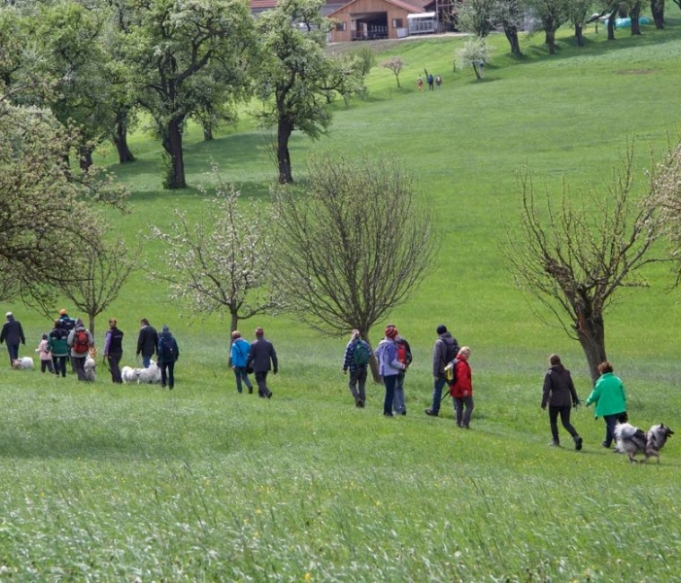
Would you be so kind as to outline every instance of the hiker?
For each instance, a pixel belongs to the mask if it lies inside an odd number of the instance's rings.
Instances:
[[[558,416],[560,415],[562,425],[572,437],[577,451],[581,450],[583,441],[569,421],[572,406],[576,407],[580,402],[578,398],[570,372],[562,365],[560,357],[556,354],[552,354],[549,358],[550,367],[545,376],[542,395],[541,408],[545,411],[548,404],[550,426],[552,437],[552,441],[549,446],[560,446],[557,422]]]
[[[345,375],[350,370],[349,385],[350,392],[355,400],[356,407],[361,408],[365,407],[366,395],[365,389],[368,372],[368,365],[372,355],[372,351],[368,343],[361,339],[359,330],[356,329],[352,331],[351,338],[346,347],[344,355],[342,370]]]
[[[61,323],[61,328],[68,333],[75,328],[76,321],[69,317],[66,309],[60,309],[60,315],[59,319]]]
[[[438,73],[435,78],[435,83],[438,88],[440,88],[442,85],[442,78]]]
[[[455,381],[450,388],[450,393],[454,399],[455,417],[457,426],[470,430],[470,420],[474,407],[472,381],[472,372],[468,360],[470,356],[470,347],[463,346],[456,357],[458,361],[455,366]]]
[[[54,329],[48,334],[48,347],[52,356],[54,371],[58,378],[60,375],[63,379],[66,375],[66,363],[68,358],[69,350],[67,341],[69,334],[63,327],[62,322],[59,318],[54,321]]]
[[[123,349],[122,344],[124,333],[117,328],[117,320],[111,317],[108,322],[110,328],[105,335],[104,356],[107,359],[112,378],[112,382],[116,384],[122,384],[122,379],[120,365],[123,353]]]
[[[437,417],[439,414],[440,406],[442,399],[442,391],[446,383],[445,372],[445,367],[456,358],[459,351],[459,347],[455,338],[451,336],[444,324],[440,324],[436,329],[438,336],[434,346],[433,355],[433,367],[432,367],[434,382],[433,397],[431,407],[425,410],[426,415]]]
[[[150,325],[148,319],[144,318],[140,321],[141,326],[138,338],[136,356],[142,356],[142,360],[143,368],[149,368],[151,361],[151,359],[157,351],[159,339],[158,333],[154,327]]]
[[[419,91],[421,91],[423,86],[423,81],[421,75],[419,75],[417,81],[418,92]]]
[[[428,88],[430,91],[434,90],[434,78],[432,74],[428,74],[427,77]]]
[[[395,414],[405,416],[407,412],[405,404],[404,387],[404,383],[407,371],[412,361],[412,355],[409,343],[404,337],[398,334],[395,340],[397,351],[397,360],[405,366],[404,370],[398,373],[396,381],[393,402],[393,409]],[[388,326],[396,327],[390,324]]]
[[[255,379],[258,386],[258,393],[260,398],[271,398],[272,394],[267,385],[267,375],[271,369],[275,376],[278,372],[278,359],[273,344],[264,338],[264,330],[260,327],[255,329],[256,340],[251,343],[246,368],[252,368],[255,374]]]
[[[392,410],[394,397],[395,387],[399,373],[405,370],[407,366],[397,360],[397,347],[395,341],[398,335],[398,330],[393,326],[388,326],[385,331],[385,337],[379,344],[377,348],[376,353],[379,363],[379,373],[383,380],[385,388],[385,394],[383,411],[383,415],[387,417],[393,417],[393,412]]]
[[[587,399],[586,404],[587,408],[592,403],[596,403],[595,412],[595,418],[602,416],[606,425],[606,431],[605,438],[601,445],[609,450],[614,439],[614,432],[617,422],[618,417],[626,413],[626,395],[624,386],[622,380],[618,377],[614,375],[614,370],[612,366],[607,360],[598,365],[598,370],[601,375],[597,381],[593,390]]]
[[[6,315],[7,322],[4,324],[0,333],[0,344],[6,342],[11,368],[14,361],[18,359],[19,347],[20,343],[25,345],[25,339],[23,330],[20,322],[14,319],[12,312],[7,312]]]
[[[71,362],[74,370],[77,375],[79,381],[88,381],[85,371],[84,365],[90,349],[94,346],[94,341],[90,331],[86,329],[82,320],[77,319],[73,330],[68,334],[67,343],[71,349],[70,354]],[[64,325],[62,319],[62,326]]]
[[[35,352],[39,353],[39,357],[41,365],[41,372],[43,375],[47,369],[50,373],[54,372],[52,360],[52,355],[49,349],[48,344],[48,334],[44,333],[38,347]]]
[[[237,392],[242,394],[242,380],[248,389],[249,394],[253,394],[253,387],[248,375],[247,363],[250,350],[250,344],[243,338],[238,330],[232,331],[232,343],[230,356],[233,371],[235,375]]]
[[[158,341],[157,351],[158,359],[158,365],[161,370],[161,385],[164,389],[168,384],[169,390],[173,390],[174,386],[174,366],[179,357],[179,348],[175,339],[171,333],[168,326],[164,325]]]

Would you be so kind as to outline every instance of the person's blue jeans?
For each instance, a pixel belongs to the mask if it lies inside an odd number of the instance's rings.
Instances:
[[[393,401],[393,408],[397,414],[401,415],[406,414],[406,410],[404,392],[404,385],[405,373],[399,373],[397,377],[395,385]]]
[[[384,410],[384,414],[387,415],[392,416],[392,409],[394,397],[395,390],[395,386],[397,382],[397,375],[392,375],[388,376],[383,377],[385,388]]]
[[[442,399],[442,390],[446,384],[446,380],[444,375],[439,375],[437,379],[434,381],[433,400],[431,408],[433,412],[439,412],[440,406]]]
[[[142,360],[143,368],[149,368],[151,361],[151,355],[147,356],[142,355]]]
[[[609,448],[614,440],[615,429],[618,417],[623,413],[618,413],[616,414],[603,416],[606,426],[606,432],[605,439],[603,442],[603,446]]]
[[[238,367],[234,366],[234,372],[236,380],[236,386],[238,393],[242,393],[242,380],[251,393],[253,387],[251,382],[248,377],[246,367]]]

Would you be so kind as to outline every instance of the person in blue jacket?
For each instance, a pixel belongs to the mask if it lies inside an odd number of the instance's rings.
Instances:
[[[250,349],[250,343],[243,338],[237,329],[232,333],[231,360],[232,368],[235,375],[237,392],[242,394],[242,380],[248,389],[249,394],[253,394],[253,386],[248,377],[247,366],[248,357]]]
[[[385,337],[379,344],[376,350],[376,354],[379,364],[379,373],[383,380],[385,387],[384,409],[383,414],[387,417],[393,417],[393,404],[395,388],[399,374],[405,371],[407,366],[399,361],[397,357],[397,347],[395,341],[399,333],[397,329],[393,326],[389,325],[385,331]]]

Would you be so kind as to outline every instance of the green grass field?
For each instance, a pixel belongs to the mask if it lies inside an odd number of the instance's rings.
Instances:
[[[589,29],[585,49],[576,49],[565,30],[556,57],[549,57],[539,35],[522,41],[525,58],[511,59],[503,35],[489,39],[494,48],[484,81],[476,83],[473,71],[453,71],[452,62],[461,38],[423,39],[377,45],[379,63],[391,54],[408,61],[398,91],[392,73],[377,66],[370,74],[368,99],[337,105],[329,135],[316,143],[295,134],[291,148],[294,178],[304,179],[306,160],[315,153],[396,158],[417,178],[421,198],[435,210],[443,244],[436,270],[390,318],[410,341],[416,358],[406,380],[408,416],[389,420],[381,416],[382,388],[371,385],[366,410],[354,408],[340,369],[346,339],[322,337],[287,316],[243,322],[245,336],[261,324],[279,351],[282,371],[271,381],[272,401],[237,394],[227,365],[228,323],[215,317],[203,322],[169,301],[164,286],[135,273],[111,311],[97,321],[100,344],[106,317],[115,316],[126,335],[124,364],[132,365],[139,318],[171,326],[181,347],[176,390],[111,384],[101,364],[97,383],[87,385],[0,366],[0,405],[5,413],[1,426],[0,579],[20,581],[676,581],[681,580],[680,449],[674,437],[662,453],[662,464],[634,465],[600,448],[604,429],[591,410],[576,410],[573,421],[585,441],[584,452],[575,453],[563,433],[564,448],[551,449],[547,416],[539,408],[542,379],[550,352],[561,353],[584,399],[591,386],[580,347],[560,329],[539,320],[504,268],[499,245],[518,219],[517,172],[527,167],[539,188],[560,194],[564,179],[573,191],[603,192],[629,143],[635,141],[640,191],[645,188],[644,170],[679,136],[678,93],[681,70],[681,16],[671,4],[667,30],[644,27],[642,38],[630,38],[624,29],[613,44]],[[664,266],[648,270],[650,288],[622,292],[606,323],[608,355],[628,388],[630,418],[643,428],[662,421],[681,432],[678,394],[679,294]],[[189,184],[210,187],[210,160],[218,162],[222,176],[250,196],[265,199],[276,172],[269,145],[272,132],[256,129],[245,107],[238,127],[205,144],[194,127],[185,139]],[[168,226],[174,207],[198,213],[204,198],[197,190],[169,193],[160,190],[160,146],[140,130],[130,142],[139,162],[112,170],[132,188],[132,215],[112,218],[118,231],[131,239],[151,225]],[[471,432],[456,429],[449,402],[438,420],[422,415],[431,394],[430,360],[436,325],[444,322],[472,352],[476,405]],[[7,305],[24,324],[30,354],[50,324],[19,305]],[[442,89],[417,92],[415,77],[425,69],[444,78]],[[162,256],[156,243],[147,247],[144,260],[157,264]],[[99,160],[113,165],[111,150]]]

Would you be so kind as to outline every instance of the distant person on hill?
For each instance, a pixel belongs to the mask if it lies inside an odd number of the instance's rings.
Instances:
[[[354,329],[352,332],[350,340],[347,345],[345,350],[342,370],[345,375],[350,370],[349,384],[348,384],[350,391],[355,401],[356,407],[361,408],[365,407],[366,396],[365,387],[368,374],[368,366],[372,355],[372,351],[368,343],[361,339],[359,330]]]
[[[395,385],[393,404],[394,414],[406,416],[407,412],[405,402],[404,387],[404,383],[407,371],[412,362],[413,357],[409,343],[402,335],[398,334],[395,339],[395,343],[397,350],[397,360],[405,366],[404,370],[398,373]],[[388,327],[396,327],[392,324],[389,324]]]
[[[442,78],[439,74],[435,76],[435,83],[438,88],[440,88],[442,85]]]
[[[117,328],[117,321],[114,317],[108,320],[110,328],[105,335],[104,352],[104,357],[107,359],[112,378],[112,382],[116,384],[122,384],[122,379],[120,365],[123,353],[123,348],[122,344],[124,333]]]
[[[457,426],[470,430],[470,421],[474,406],[471,368],[468,362],[471,352],[469,347],[463,346],[456,357],[458,361],[455,366],[456,370],[455,377],[457,378],[450,388],[450,393],[454,399],[455,417]]]
[[[560,415],[562,425],[572,437],[575,443],[575,449],[579,452],[582,448],[582,439],[570,422],[570,415],[572,406],[576,406],[580,403],[569,371],[563,365],[558,355],[552,354],[549,359],[550,367],[544,379],[541,407],[544,411],[548,407],[552,442],[548,445],[555,446],[560,446],[557,422],[558,416]]]
[[[272,398],[272,393],[267,385],[267,377],[270,369],[275,376],[278,372],[278,361],[276,352],[272,343],[264,338],[264,330],[258,326],[255,331],[256,340],[251,343],[247,364],[247,366],[254,370],[256,382],[258,386],[259,398]]]
[[[417,87],[419,91],[421,91],[423,86],[423,81],[421,75],[419,75],[417,81]]]
[[[602,416],[606,425],[605,439],[602,443],[603,447],[610,449],[614,438],[614,432],[618,419],[621,415],[626,414],[626,395],[624,386],[622,380],[614,374],[612,366],[607,360],[598,365],[598,370],[601,374],[586,402],[587,407],[592,403],[596,403],[595,414],[596,418]]]
[[[67,341],[69,334],[62,326],[62,320],[56,319],[54,323],[54,329],[48,334],[48,348],[51,352],[55,374],[62,377],[66,377],[66,363],[68,358],[69,350]]]
[[[161,386],[165,389],[166,383],[171,391],[174,387],[174,366],[179,357],[179,348],[177,343],[170,331],[168,327],[164,325],[158,341],[157,351],[158,357],[158,365],[161,370]]]
[[[456,358],[459,351],[459,347],[455,338],[451,336],[444,324],[442,324],[437,327],[436,331],[438,338],[435,343],[433,351],[433,359],[432,372],[434,380],[434,387],[431,407],[425,410],[426,415],[438,417],[442,398],[442,391],[446,383],[445,372],[445,367]]]
[[[247,362],[250,350],[250,343],[243,339],[239,331],[237,330],[232,332],[232,343],[230,355],[231,363],[235,375],[237,392],[242,394],[242,380],[248,389],[249,394],[253,394],[253,386],[248,376]]]
[[[407,366],[397,360],[397,347],[395,340],[398,335],[398,330],[393,326],[388,326],[385,331],[385,337],[379,344],[376,350],[376,354],[379,362],[379,373],[383,380],[385,388],[385,394],[383,411],[383,415],[387,417],[393,417],[393,405],[395,388],[398,375],[406,369]]]
[[[85,361],[91,348],[94,347],[94,341],[90,331],[86,329],[82,320],[77,319],[73,330],[69,334],[67,340],[68,345],[71,349],[70,356],[73,367],[79,381],[87,381],[88,379],[84,369]]]
[[[43,334],[41,341],[38,347],[35,352],[39,354],[39,357],[41,365],[41,373],[44,373],[47,369],[50,373],[54,372],[52,357],[48,344],[49,343],[48,334]]]
[[[0,333],[0,344],[6,342],[11,368],[13,361],[18,360],[19,348],[20,343],[25,345],[25,339],[23,330],[20,322],[14,319],[12,312],[6,312],[6,323],[4,324]]]
[[[149,324],[148,319],[144,318],[141,321],[141,326],[138,338],[136,356],[142,356],[143,368],[149,368],[151,359],[157,351],[159,337],[155,328]]]
[[[434,78],[432,74],[428,74],[427,77],[428,88],[430,91],[434,90]]]

